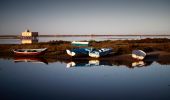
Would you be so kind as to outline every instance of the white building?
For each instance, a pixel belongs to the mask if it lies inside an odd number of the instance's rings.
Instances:
[[[21,33],[21,37],[24,38],[33,38],[38,37],[38,32],[30,32],[28,29],[26,30],[25,31]]]
[[[28,29],[26,30],[25,31],[21,33],[21,43],[24,44],[28,44],[37,43],[38,41],[38,37],[37,39],[38,35],[38,32],[30,32]]]

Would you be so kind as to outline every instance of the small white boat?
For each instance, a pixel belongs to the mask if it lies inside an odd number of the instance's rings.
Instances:
[[[146,54],[144,51],[140,50],[133,50],[132,53],[132,58],[134,58],[139,60],[143,60],[145,58]]]
[[[13,51],[15,55],[20,56],[32,56],[43,55],[47,49],[48,48],[43,48],[41,49],[14,49]]]
[[[89,44],[89,42],[76,41],[72,41],[74,42],[70,43],[74,46],[88,46]]]

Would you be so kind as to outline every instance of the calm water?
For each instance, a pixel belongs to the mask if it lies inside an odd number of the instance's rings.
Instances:
[[[58,40],[71,41],[76,41],[74,40],[78,41],[87,40],[87,41],[92,40],[100,41],[107,40],[132,40],[137,39],[152,38],[169,38],[170,40],[170,36],[141,36],[143,37],[137,36],[105,36],[93,37],[89,36],[87,37],[40,37],[38,38],[38,42],[46,42],[54,40]],[[0,44],[21,44],[22,42],[22,40],[18,39],[0,39]]]
[[[170,100],[170,65],[162,65],[157,62],[153,62],[145,65],[146,62],[140,64],[135,67],[134,64],[132,64],[134,67],[129,67],[125,65],[118,64],[116,65],[106,61],[102,62],[96,60],[94,61],[85,61],[81,62],[71,61],[67,63],[63,62],[59,62],[47,63],[46,61],[40,60],[39,61],[45,62],[43,63],[23,62],[19,62],[19,59],[15,59],[15,61],[12,59],[0,59],[0,100],[8,99],[13,100],[15,99],[20,100],[28,100],[32,99],[37,100],[57,100],[55,99],[61,100],[65,99],[69,100],[74,99],[85,100],[89,99],[94,100],[111,100],[116,99],[123,100],[127,99],[132,100],[142,100],[146,99],[153,100]]]

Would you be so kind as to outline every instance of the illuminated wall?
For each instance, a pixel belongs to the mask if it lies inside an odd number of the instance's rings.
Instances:
[[[38,32],[30,32],[28,29],[20,34],[22,35],[20,36],[25,37],[37,37],[38,36]]]

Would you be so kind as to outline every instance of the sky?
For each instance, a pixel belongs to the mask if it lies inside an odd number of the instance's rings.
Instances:
[[[6,35],[19,34],[26,29],[30,29],[30,31],[35,31],[40,33],[38,34],[170,34],[170,0],[0,0],[0,35]]]

